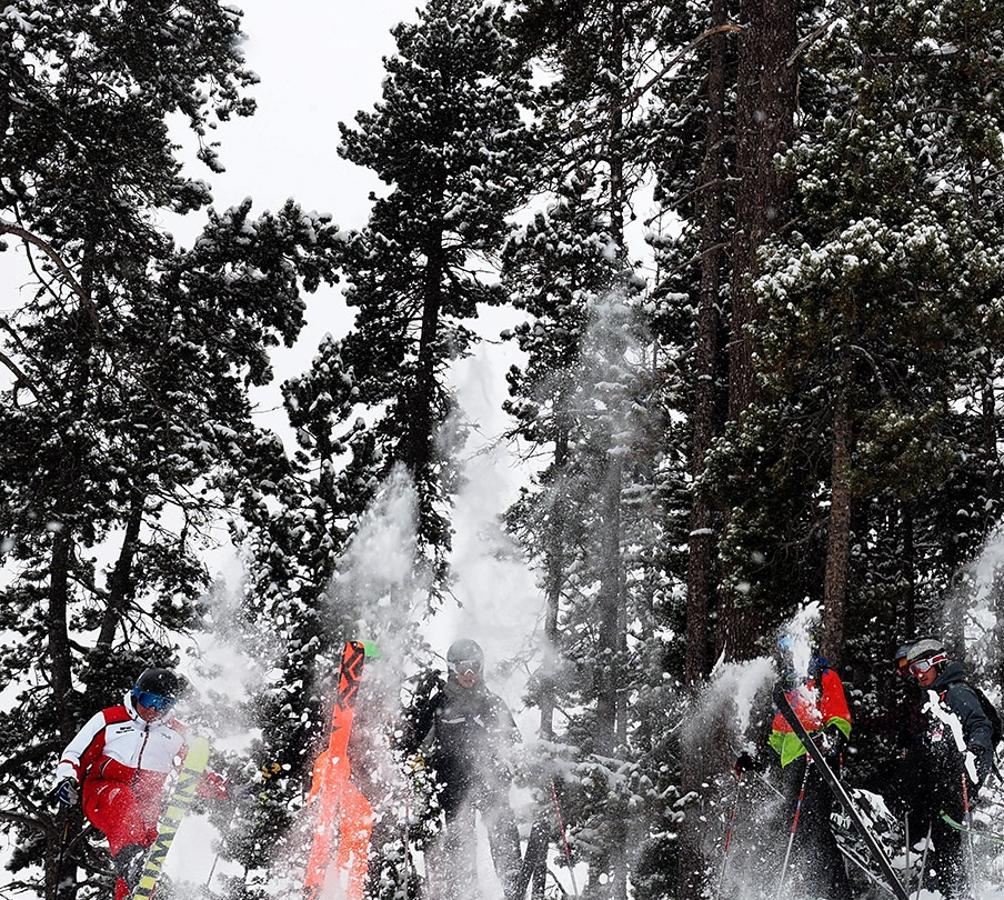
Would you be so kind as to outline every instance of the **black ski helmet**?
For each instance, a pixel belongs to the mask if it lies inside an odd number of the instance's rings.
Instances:
[[[186,687],[186,680],[171,670],[162,668],[147,668],[138,676],[133,689],[134,693],[147,692],[167,698],[178,699]]]
[[[469,639],[460,639],[451,644],[447,652],[447,667],[450,674],[455,676],[473,670],[479,675],[483,672],[484,660],[484,655],[480,646],[476,641]]]
[[[905,677],[908,673],[909,660],[908,658],[912,643],[907,643],[899,646],[896,651],[894,657],[894,662],[897,674]]]

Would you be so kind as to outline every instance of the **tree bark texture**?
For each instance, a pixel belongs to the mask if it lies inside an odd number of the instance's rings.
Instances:
[[[568,427],[561,420],[563,413],[556,413],[558,419],[553,466],[552,493],[549,514],[546,565],[546,604],[544,630],[548,653],[556,654],[560,605],[565,573],[565,525],[567,514],[565,475],[568,452]],[[549,659],[547,663],[547,679],[541,698],[540,734],[548,742],[554,738],[553,720],[554,708],[553,662]]]
[[[729,337],[728,419],[737,423],[756,397],[755,342],[762,314],[753,292],[753,282],[759,273],[758,252],[764,241],[784,224],[789,187],[775,167],[775,155],[791,141],[796,103],[797,68],[787,65],[796,45],[796,3],[792,0],[742,0],[739,13],[743,28],[739,49],[737,83],[736,173],[739,180],[736,202],[736,223],[732,242],[731,315]],[[755,644],[760,631],[760,617],[755,609],[741,603],[741,595],[735,586],[722,591],[716,645],[729,658],[747,658],[755,653]]]
[[[739,180],[732,257],[732,314],[730,343],[729,418],[736,421],[756,397],[754,356],[755,344],[754,330],[760,319],[760,310],[751,286],[759,273],[757,254],[763,242],[784,224],[789,188],[775,167],[775,155],[791,142],[796,101],[797,69],[787,63],[796,46],[796,3],[792,0],[742,0],[739,10],[744,32],[740,40],[737,82],[736,170]]]
[[[626,621],[623,563],[621,556],[621,500],[623,473],[621,457],[610,455],[605,488],[603,524],[603,575],[600,592],[602,631],[601,646],[604,668],[603,686],[597,710],[602,730],[602,743],[610,753],[615,749],[619,735],[626,733],[626,711],[624,707],[621,663]],[[625,253],[624,218],[626,203],[624,127],[625,115],[625,55],[627,47],[623,0],[612,0],[610,8],[611,37],[608,68],[612,75],[610,81],[608,135],[608,161],[610,173],[609,211],[611,232],[621,259]],[[607,892],[613,900],[627,900],[626,823],[618,816],[611,838],[609,852],[611,884]]]
[[[725,33],[710,37],[707,88],[708,110],[704,157],[699,179],[704,188],[700,198],[701,221],[701,272],[697,343],[695,348],[694,377],[693,443],[691,457],[691,472],[696,486],[704,472],[707,454],[716,431],[715,377],[719,352],[719,324],[718,307],[721,289],[721,274],[724,172]],[[715,539],[711,505],[705,493],[695,488],[692,501],[689,541],[685,681],[691,687],[699,683],[708,672],[708,613],[713,608]],[[726,15],[725,0],[712,0],[713,26],[724,24]]]
[[[998,518],[999,481],[998,434],[996,415],[996,401],[994,383],[994,360],[991,352],[988,348],[983,355],[983,381],[980,394],[983,451],[985,456],[985,487],[987,500],[985,525],[989,530]]]
[[[848,399],[850,368],[846,356],[842,364],[841,379],[832,426],[831,489],[824,588],[824,610],[823,621],[824,631],[823,652],[833,665],[839,665],[842,652],[850,553],[852,496],[850,476],[852,433],[853,428]]]
[[[705,470],[706,458],[716,432],[715,378],[719,355],[719,305],[721,293],[723,210],[724,204],[724,111],[726,84],[726,36],[724,32],[710,38],[707,79],[707,113],[704,154],[698,183],[704,186],[700,199],[701,229],[701,274],[694,370],[693,444],[691,458],[691,472],[694,482],[690,524],[687,591],[685,681],[693,697],[709,670],[709,611],[714,608],[715,590],[714,562],[717,544],[713,526],[713,511],[709,496],[697,486]],[[699,900],[706,895],[706,859],[702,851],[703,825],[698,809],[691,805],[686,809],[681,834],[677,881],[680,900]],[[684,796],[698,796],[706,775],[701,753],[685,753],[682,760],[681,787]],[[727,11],[725,0],[712,0],[712,27],[725,24]]]
[[[139,543],[139,537],[145,506],[145,496],[138,494],[133,496],[119,555],[109,579],[108,593],[95,650],[106,652],[111,648],[117,628],[123,617],[126,606],[133,595],[134,587],[132,575],[134,562]]]
[[[436,350],[442,302],[442,280],[445,268],[445,261],[442,243],[442,227],[430,235],[426,251],[427,258],[422,289],[423,303],[415,384],[409,411],[411,421],[408,438],[407,462],[417,482],[422,483],[432,461],[434,415],[433,410],[436,393]]]

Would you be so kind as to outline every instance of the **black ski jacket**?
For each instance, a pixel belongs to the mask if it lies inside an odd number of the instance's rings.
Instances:
[[[936,692],[943,707],[956,716],[961,724],[966,750],[974,755],[979,785],[984,784],[993,767],[992,725],[978,696],[966,681],[966,674],[960,662],[953,661],[946,664],[942,671],[929,690]],[[928,731],[928,750],[931,762],[941,777],[957,777],[964,769],[964,755],[959,751],[949,725],[938,718],[936,714],[928,710],[930,723]]]
[[[479,780],[489,775],[509,781],[508,767],[514,746],[521,739],[514,720],[504,701],[481,684],[469,689],[462,688],[451,679],[434,690],[406,715],[404,732],[399,746],[409,755],[426,746],[425,756],[442,779],[448,782],[456,778]]]

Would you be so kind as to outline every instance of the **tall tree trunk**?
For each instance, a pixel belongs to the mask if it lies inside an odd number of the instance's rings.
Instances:
[[[432,462],[432,453],[434,422],[434,407],[437,388],[436,381],[436,349],[442,300],[442,280],[445,268],[445,259],[442,243],[442,226],[433,229],[426,251],[427,257],[422,290],[423,304],[417,363],[417,372],[411,408],[411,425],[408,438],[408,463],[417,482],[422,482]]]
[[[850,536],[852,499],[850,477],[852,426],[848,398],[851,373],[846,348],[841,367],[841,377],[832,428],[831,488],[824,589],[824,637],[823,652],[834,665],[838,665],[842,654],[850,549]]]
[[[65,746],[76,733],[76,724],[72,680],[72,657],[67,620],[69,605],[69,577],[72,554],[73,540],[68,524],[60,522],[53,536],[47,618],[49,675],[58,726],[60,743]],[[44,858],[46,900],[71,900],[76,892],[76,865],[65,853],[67,843],[75,837],[80,828],[80,817],[75,810],[61,809],[57,813],[55,830],[47,837]]]
[[[998,521],[1001,509],[997,422],[996,417],[996,400],[994,384],[994,361],[991,349],[986,349],[983,359],[983,381],[981,387],[981,416],[985,479],[986,501],[984,505],[985,513],[985,533],[989,535]],[[1004,648],[1004,625],[1004,586],[995,572],[992,587],[996,643],[998,650],[995,662],[997,684],[1004,690]]]
[[[69,584],[76,530],[82,525],[78,507],[83,452],[78,435],[63,435],[62,467],[55,488],[52,515],[57,527],[53,537],[46,627],[54,719],[58,723],[59,737],[64,746],[75,736],[78,724],[72,681],[73,661],[69,633],[70,592]],[[76,421],[83,418],[92,389],[93,355],[97,329],[93,300],[97,257],[93,237],[99,230],[88,223],[81,259],[80,276],[80,300],[74,313],[77,321],[72,348],[73,373],[68,394],[68,405]],[[47,837],[45,849],[45,892],[47,900],[74,900],[77,889],[76,877],[77,863],[67,847],[76,842],[83,824],[79,811],[62,809],[57,814],[55,831]]]
[[[145,507],[145,495],[136,492],[132,497],[128,519],[119,555],[109,579],[107,601],[103,613],[95,650],[101,653],[107,653],[111,648],[117,628],[124,614],[127,603],[132,597],[134,589],[132,574]]]
[[[796,102],[797,68],[787,65],[796,45],[796,0],[742,0],[739,13],[744,28],[739,47],[737,98],[736,167],[739,183],[736,201],[736,224],[732,244],[732,260],[728,416],[735,423],[756,399],[755,336],[762,315],[752,287],[759,272],[757,253],[763,242],[784,224],[789,187],[776,169],[773,158],[791,140]],[[718,649],[734,659],[752,656],[761,626],[755,609],[742,605],[739,591],[730,587],[722,593],[717,640]]]
[[[907,501],[902,508],[902,566],[905,584],[905,598],[903,618],[903,632],[897,637],[900,642],[914,638],[917,630],[916,605],[916,584],[917,576],[916,555],[914,537],[914,525],[912,508]]]
[[[621,556],[621,499],[623,476],[622,462],[619,454],[608,454],[603,503],[603,574],[600,587],[601,650],[603,662],[603,674],[597,712],[600,731],[598,746],[611,755],[615,750],[618,736],[625,728],[625,710],[621,700],[623,672],[621,668],[625,618],[623,580],[623,564]],[[624,215],[627,202],[624,163],[625,75],[624,59],[627,47],[623,0],[611,0],[609,61],[610,81],[607,158],[610,176],[609,211],[611,235],[616,245],[619,259],[626,259]],[[611,883],[606,893],[614,900],[626,900],[627,891],[626,838],[626,823],[618,816],[611,831],[611,845],[608,849]]]
[[[707,454],[716,433],[715,382],[719,353],[719,305],[721,290],[724,172],[724,108],[726,84],[724,33],[709,39],[706,126],[704,156],[699,176],[701,227],[701,275],[694,371],[695,375],[691,472],[696,486],[704,472]],[[711,504],[706,492],[695,486],[692,499],[689,541],[685,677],[693,701],[709,669],[709,612],[714,606],[714,558],[716,545]],[[682,900],[698,900],[705,895],[706,862],[702,849],[704,826],[696,806],[686,808],[679,853],[678,889]],[[681,785],[684,796],[697,796],[706,777],[702,753],[685,753],[682,760]],[[726,0],[712,0],[712,27],[726,23]]]
[[[719,34],[709,40],[710,55],[707,81],[708,109],[704,157],[699,177],[701,220],[701,275],[697,342],[695,350],[694,377],[693,443],[691,457],[691,472],[696,484],[704,473],[707,454],[715,435],[715,377],[718,359],[719,325],[718,308],[721,284],[721,246],[723,213],[725,62],[725,34]],[[711,506],[705,493],[695,488],[692,501],[689,541],[685,680],[690,687],[699,683],[708,671],[708,614],[713,605],[713,562],[715,547]],[[712,26],[724,25],[726,18],[725,0],[712,0]]]
[[[562,410],[556,411],[557,425],[553,466],[554,475],[549,513],[546,566],[546,603],[544,631],[549,655],[556,651],[561,597],[565,574],[565,527],[567,512],[565,473],[568,454],[568,427],[563,421],[564,397],[558,397],[558,404],[562,406]],[[553,719],[555,700],[553,677],[553,658],[547,660],[546,681],[540,701],[540,733],[542,738],[549,741],[554,739]]]
[[[597,724],[596,745],[599,753],[611,757],[616,754],[619,727],[623,719],[623,707],[620,701],[620,693],[623,689],[622,681],[623,609],[621,545],[621,495],[623,474],[620,455],[610,453],[603,496],[603,526],[602,545],[603,573],[599,590],[600,672],[597,700]],[[611,884],[607,894],[615,900],[625,900],[622,891],[626,891],[626,870],[624,841],[626,830],[625,823],[616,815],[611,820],[611,840],[607,850],[611,871]]]
[[[66,523],[58,523],[58,527],[53,536],[50,569],[49,601],[47,615],[49,674],[60,739],[67,744],[76,733],[75,706],[72,695],[72,660],[67,621],[69,602],[69,576],[73,542],[69,527]]]
[[[983,446],[986,500],[985,509],[985,523],[988,531],[996,522],[999,509],[999,482],[998,433],[996,415],[996,401],[994,383],[994,361],[991,349],[986,349],[983,354],[982,364],[983,368],[983,378],[980,391],[982,439]]]
[[[565,470],[568,454],[568,427],[564,421],[567,402],[564,396],[558,396],[556,403],[557,430],[553,464],[554,478],[551,485],[552,493],[549,509],[545,573],[546,604],[544,630],[547,656],[544,668],[544,679],[540,699],[540,737],[546,741],[554,741],[553,717],[555,706],[555,693],[554,682],[561,594],[564,582],[565,552],[565,525],[567,513]],[[545,851],[534,872],[532,890],[533,900],[544,900],[547,872]],[[550,819],[550,812],[543,812],[542,818]],[[544,797],[545,811],[549,798]]]
[[[739,12],[745,29],[740,42],[737,90],[737,126],[736,167],[739,178],[736,213],[736,229],[733,242],[732,315],[730,349],[729,416],[736,421],[756,397],[754,363],[755,327],[762,317],[751,285],[759,273],[757,253],[764,241],[783,225],[789,189],[774,165],[774,156],[792,139],[795,108],[796,68],[787,64],[796,44],[796,3],[792,0],[742,0]]]

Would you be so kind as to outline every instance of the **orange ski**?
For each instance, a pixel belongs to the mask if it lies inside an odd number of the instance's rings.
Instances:
[[[308,805],[313,807],[313,836],[304,885],[304,900],[320,900],[333,856],[338,873],[348,870],[348,885],[344,900],[362,900],[367,868],[367,859],[372,821],[372,809],[368,800],[350,780],[351,772],[348,748],[354,714],[354,704],[367,652],[364,642],[350,641],[345,644],[340,670],[337,695],[332,710],[329,743],[314,762]],[[337,828],[337,854],[332,852]]]

